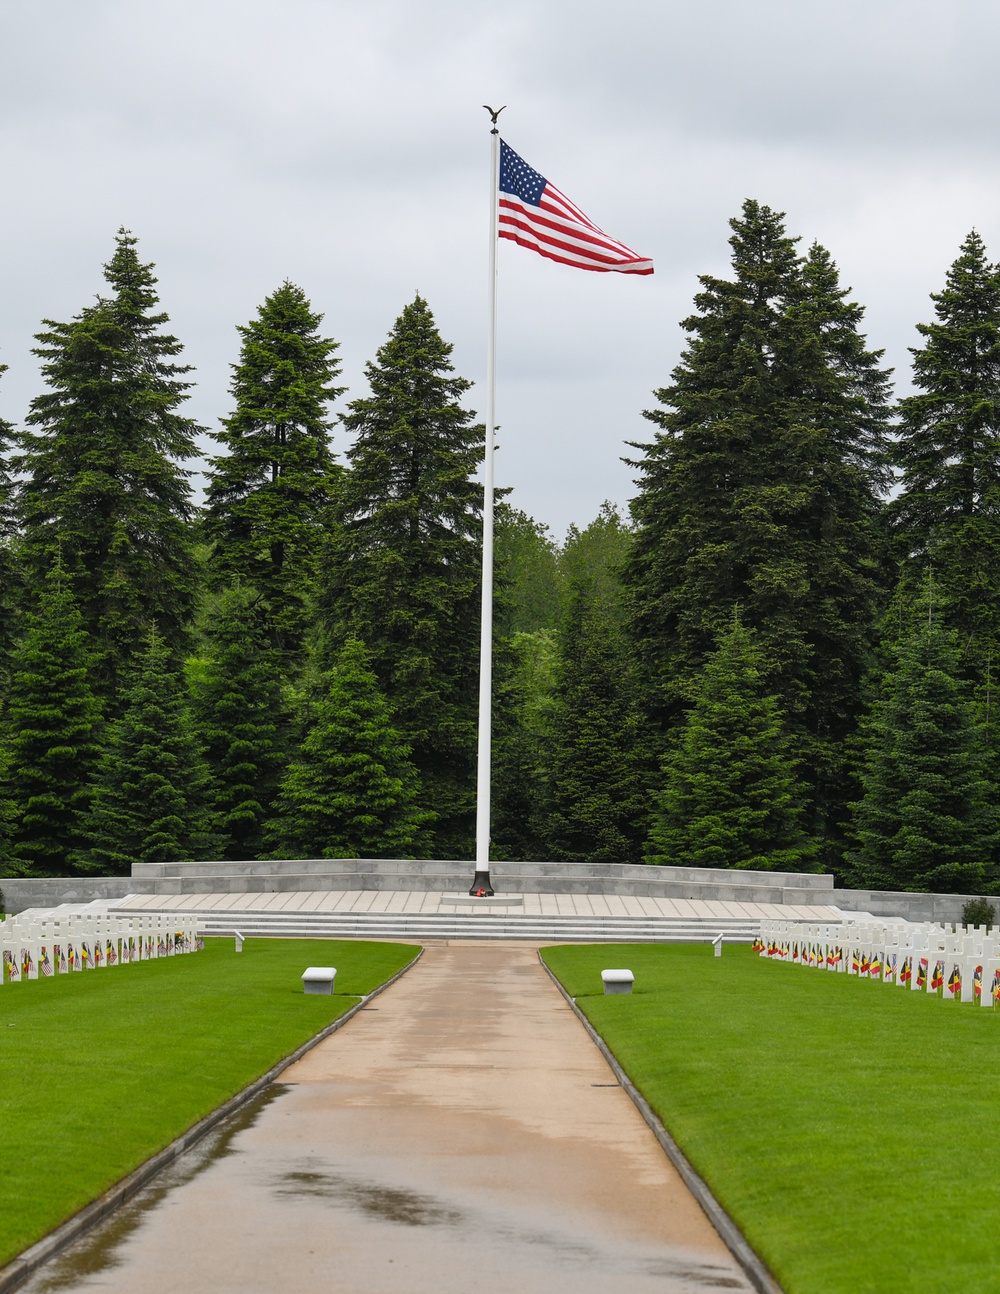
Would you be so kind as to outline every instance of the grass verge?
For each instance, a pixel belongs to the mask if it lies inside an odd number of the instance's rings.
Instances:
[[[238,956],[230,939],[208,939],[203,953],[2,986],[0,1001],[0,1267],[51,1230],[329,1024],[408,963],[418,952],[415,946],[354,941],[249,939]],[[338,967],[335,996],[304,995],[299,976],[310,963]]]
[[[544,958],[788,1294],[987,1294],[999,1290],[1000,1144],[1000,1013],[851,977],[762,960],[745,947],[728,946],[720,960],[704,945],[595,945],[544,949]],[[602,996],[600,969],[625,965],[636,973],[632,996]]]

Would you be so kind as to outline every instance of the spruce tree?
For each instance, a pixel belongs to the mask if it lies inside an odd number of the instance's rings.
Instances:
[[[8,422],[0,417],[0,674],[6,679],[8,659],[15,635],[15,621],[21,589],[20,562],[15,550],[17,532],[16,491],[9,467],[10,451],[15,442],[14,427]],[[0,363],[0,376],[7,371],[8,365]]]
[[[886,485],[887,375],[859,332],[862,308],[849,301],[828,254],[819,246],[800,257],[779,213],[749,201],[732,225],[733,278],[702,277],[694,315],[683,323],[691,338],[669,386],[656,393],[662,407],[645,415],[659,428],[654,442],[642,446],[640,491],[632,507],[638,530],[624,569],[633,635],[642,664],[654,740],[663,750],[685,711],[692,686],[737,605],[760,637],[770,690],[778,697],[799,753],[811,798],[813,831],[827,837],[827,866],[838,859],[849,790],[843,745],[857,725],[862,680],[869,665],[883,577],[879,495]]]
[[[807,837],[802,824],[802,794],[777,698],[770,693],[756,635],[736,619],[722,636],[696,684],[694,699],[663,766],[663,789],[658,799],[646,857],[649,863],[694,867],[733,867],[761,870],[802,870],[817,848]]]
[[[547,798],[545,832],[549,856],[557,860],[614,863],[639,862],[647,825],[647,809],[639,752],[639,724],[633,669],[613,599],[601,595],[592,579],[576,579],[571,583],[567,609],[561,626],[547,765]]]
[[[58,876],[73,871],[73,856],[81,841],[82,824],[90,802],[89,780],[99,758],[100,710],[91,686],[94,658],[69,579],[57,561],[41,585],[37,604],[25,615],[24,634],[12,651],[10,689],[5,712],[6,781],[4,789],[15,869],[27,875]]]
[[[912,350],[915,393],[899,402],[901,418],[894,455],[902,474],[901,491],[890,507],[911,587],[918,588],[922,573],[931,567],[944,600],[939,610],[959,633],[965,668],[970,678],[980,681],[1000,648],[1000,285],[1000,270],[988,263],[982,238],[974,230],[965,240],[940,293],[932,294],[937,322],[917,325],[925,344]]]
[[[210,460],[204,530],[211,543],[210,567],[217,584],[237,581],[256,590],[266,608],[272,640],[288,670],[300,654],[312,614],[324,529],[338,472],[330,449],[327,405],[345,390],[332,384],[340,366],[334,357],[339,344],[319,334],[322,316],[313,312],[301,288],[287,282],[265,300],[254,320],[238,329],[243,340],[231,387],[236,409],[214,436],[227,452]]]
[[[944,623],[940,597],[931,578],[925,581],[921,599],[906,618],[899,641],[892,645],[893,666],[882,678],[864,734],[865,755],[860,773],[863,796],[855,805],[855,833],[859,847],[852,857],[855,883],[875,889],[974,893],[993,883],[990,861],[997,847],[998,818],[988,777],[983,733],[961,672],[959,634]]]
[[[122,229],[104,275],[112,291],[67,324],[47,320],[36,349],[49,390],[33,400],[17,465],[25,478],[18,498],[28,583],[36,591],[58,553],[73,582],[85,626],[99,653],[99,687],[113,705],[146,624],[153,623],[174,648],[185,641],[197,581],[188,524],[191,513],[188,474],[178,463],[194,456],[197,424],[177,413],[190,385],[183,377],[190,369],[172,362],[182,349],[180,341],[162,330],[169,316],[155,310],[158,300],[152,266],[137,259],[136,239]]]
[[[418,780],[409,752],[371,669],[367,651],[359,641],[350,638],[339,653],[334,668],[326,674],[326,693],[314,708],[311,725],[298,754],[289,767],[282,783],[269,833],[276,847],[274,857],[411,857],[422,844],[429,815],[416,807]]]
[[[264,830],[288,759],[287,740],[288,717],[282,691],[278,655],[271,640],[267,618],[258,598],[242,589],[228,590],[219,601],[208,636],[207,653],[193,695],[196,726],[211,774],[211,829],[220,842],[220,856],[231,861],[261,857]]]
[[[426,302],[418,296],[404,310],[367,372],[372,395],[352,402],[342,424],[356,438],[347,455],[350,467],[337,491],[335,528],[325,596],[329,630],[335,643],[355,636],[366,644],[379,686],[389,701],[420,778],[422,803],[436,814],[431,846],[440,857],[468,857],[472,848],[474,817],[482,490],[473,477],[483,454],[483,429],[459,403],[471,383],[452,374],[451,346],[442,340]]]
[[[93,787],[92,802],[84,826],[85,848],[80,857],[81,868],[106,874],[128,874],[135,863],[189,860],[210,851],[215,843],[206,830],[207,771],[194,732],[184,684],[167,643],[154,628],[145,635],[133,669],[133,679],[125,690],[122,717],[109,726]]]

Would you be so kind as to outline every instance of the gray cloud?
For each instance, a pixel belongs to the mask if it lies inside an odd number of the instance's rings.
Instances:
[[[623,444],[648,432],[640,413],[675,364],[698,273],[726,270],[728,219],[749,194],[788,212],[790,230],[828,245],[867,311],[869,333],[906,380],[908,345],[964,234],[975,224],[1000,256],[995,74],[1000,12],[978,0],[754,0],[604,4],[555,0],[488,5],[481,0],[160,0],[0,0],[0,357],[11,366],[0,384],[0,413],[19,421],[39,386],[30,341],[42,317],[68,318],[94,296],[119,223],[139,234],[143,255],[157,262],[163,301],[198,373],[191,411],[208,426],[224,414],[237,325],[287,276],[303,286],[340,341],[350,395],[364,392],[363,367],[414,290],[429,298],[461,372],[481,383],[484,367],[487,138],[483,101],[509,103],[503,126],[511,143],[609,231],[656,259],[657,275],[645,280],[573,272],[506,244],[501,249],[498,474],[520,504],[561,534],[570,521],[586,522],[607,496],[624,503],[631,491]]]

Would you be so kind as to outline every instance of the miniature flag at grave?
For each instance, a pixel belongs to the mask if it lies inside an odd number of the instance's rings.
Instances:
[[[765,946],[759,935],[755,935],[751,950],[756,953],[760,953],[765,950]]]
[[[934,992],[944,987],[944,962],[940,959],[936,961],[934,971],[931,980],[930,989]]]
[[[851,967],[852,973],[856,975],[860,973],[860,955],[858,950],[854,949],[852,953],[852,960]]]
[[[879,954],[875,952],[869,962],[869,977],[881,979],[882,969],[882,963]]]
[[[993,982],[991,990],[991,995],[994,1007],[1000,1004],[1000,969],[997,969],[994,974]]]
[[[948,987],[952,995],[960,995],[962,986],[962,980],[960,966],[956,963],[953,968],[948,980]]]
[[[43,977],[51,977],[53,973],[53,966],[48,954],[47,947],[43,944],[40,951],[39,970]]]
[[[7,969],[8,979],[12,982],[18,982],[21,977],[21,971],[18,962],[12,950],[4,949],[3,958]]]
[[[106,964],[109,966],[114,966],[118,960],[115,947],[115,943],[109,938],[106,942]]]
[[[976,965],[973,978],[973,990],[974,1000],[976,1004],[980,1004],[982,995],[982,987],[983,969],[982,965]]]
[[[912,976],[912,956],[905,957],[900,971],[899,978],[900,983],[907,984],[911,982]]]
[[[897,963],[897,954],[894,953],[886,955],[884,964],[883,977],[884,981],[888,982],[896,977]]]
[[[927,985],[928,959],[924,958],[920,958],[918,964],[917,982],[918,988],[922,989]]]
[[[57,970],[61,973],[68,973],[68,963],[65,946],[61,944],[55,947]]]

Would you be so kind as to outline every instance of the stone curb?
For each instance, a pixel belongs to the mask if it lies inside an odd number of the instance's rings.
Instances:
[[[539,948],[538,955],[541,965],[578,1018],[609,1064],[620,1085],[630,1097],[680,1176],[712,1224],[759,1294],[783,1294],[781,1287],[749,1244],[735,1223],[714,1196],[707,1184],[699,1175],[643,1096],[633,1084],[604,1041],[552,971],[545,963]]]
[[[363,997],[345,1013],[272,1067],[268,1071],[214,1110],[116,1184],[0,1269],[0,1294],[7,1294],[21,1284],[39,1268],[123,1205],[158,1174],[209,1132],[257,1096],[285,1070],[344,1025],[370,1001],[398,980],[418,961],[424,950],[420,948],[415,957],[388,980]]]

